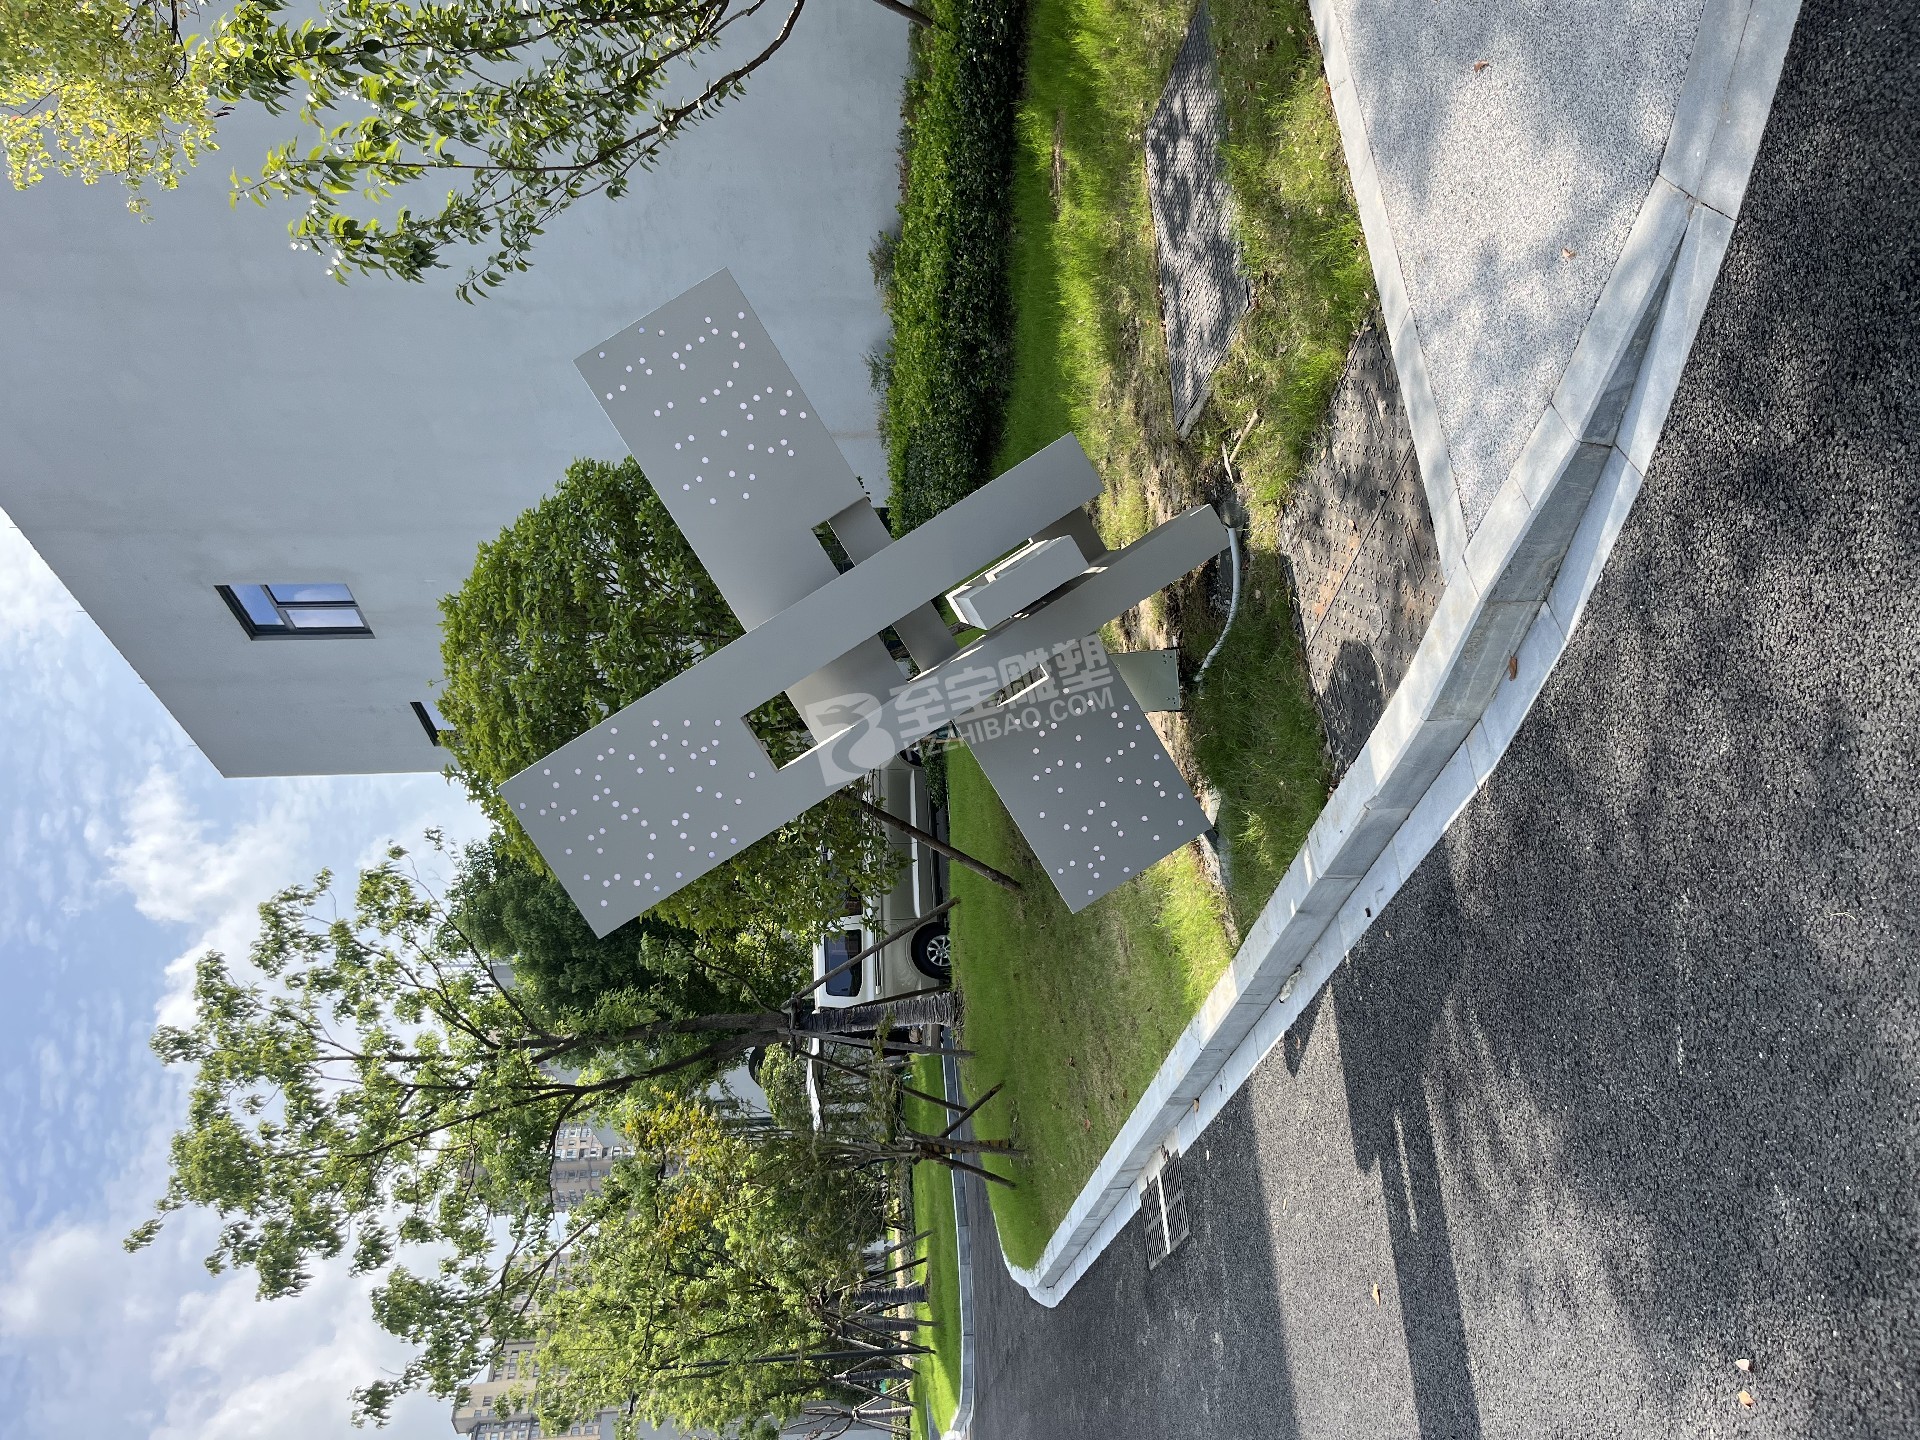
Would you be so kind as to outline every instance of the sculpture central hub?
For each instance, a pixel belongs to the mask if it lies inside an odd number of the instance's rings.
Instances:
[[[1226,530],[1210,507],[1196,506],[1119,552],[1083,553],[1098,542],[1081,509],[1101,484],[1073,437],[1064,437],[904,537],[894,540],[729,274],[723,271],[581,358],[578,368],[748,632],[507,782],[501,794],[596,932],[604,935],[936,730],[952,726],[965,740],[1070,909],[1077,911],[1205,830],[1208,822],[1099,642],[1098,628],[1226,548]],[[793,700],[817,744],[805,756],[776,767],[745,718],[781,690]],[[961,650],[930,601],[979,575],[956,600],[993,627]],[[856,563],[840,574],[815,533],[826,524]],[[893,627],[918,668],[910,673],[877,637]]]

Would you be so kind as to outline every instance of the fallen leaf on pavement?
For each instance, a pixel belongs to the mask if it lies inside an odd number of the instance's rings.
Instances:
[[[1491,62],[1483,59],[1476,61],[1473,65],[1473,71],[1477,74],[1482,72],[1490,66]]]
[[[1751,1373],[1753,1369],[1753,1361],[1749,1358],[1739,1358],[1734,1361],[1735,1367],[1744,1373]]]
[[[1742,1406],[1746,1408],[1753,1408],[1756,1402],[1749,1392],[1743,1389],[1738,1394],[1737,1398]]]
[[[1570,247],[1563,247],[1561,253],[1563,259],[1571,259],[1577,257],[1577,251]]]
[[[1380,1286],[1376,1283],[1372,1285],[1371,1291],[1373,1303],[1377,1306],[1381,1303]]]

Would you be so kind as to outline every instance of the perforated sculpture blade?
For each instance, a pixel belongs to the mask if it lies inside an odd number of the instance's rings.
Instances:
[[[1069,908],[1077,911],[1204,831],[1208,821],[1100,646],[1099,627],[1226,548],[1226,530],[1209,506],[1195,507],[1117,553],[1101,548],[1081,507],[1101,490],[1097,474],[1068,435],[899,540],[894,540],[732,278],[724,270],[579,358],[582,373],[747,633],[511,779],[501,793],[597,933],[604,935],[935,731],[965,740]],[[1064,536],[1079,548],[1085,568],[1041,597],[1002,588],[1019,609],[961,649],[931,601],[1027,543]],[[744,718],[779,691],[790,695],[817,743],[785,767],[773,763]],[[1051,584],[1061,572],[1056,545],[1037,563],[1000,566],[990,585]],[[815,531],[827,524],[855,564],[839,573]],[[909,674],[877,636],[892,626],[918,669]]]

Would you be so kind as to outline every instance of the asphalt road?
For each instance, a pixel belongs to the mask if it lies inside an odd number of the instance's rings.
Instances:
[[[1150,1273],[1137,1220],[1056,1312],[1039,1310],[1009,1281],[990,1242],[980,1247],[980,1440],[1173,1437],[1920,1436],[1920,482],[1916,377],[1919,28],[1913,8],[1807,3],[1743,215],[1648,482],[1570,649],[1498,771],[1302,1021],[1181,1164],[1194,1234]]]

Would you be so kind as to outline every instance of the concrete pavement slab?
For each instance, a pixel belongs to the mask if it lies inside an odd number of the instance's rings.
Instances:
[[[1329,0],[1341,26],[1349,71],[1469,532],[1477,527],[1556,387],[1660,167],[1701,14],[1702,0],[1566,0],[1557,4],[1485,5],[1466,0]]]

